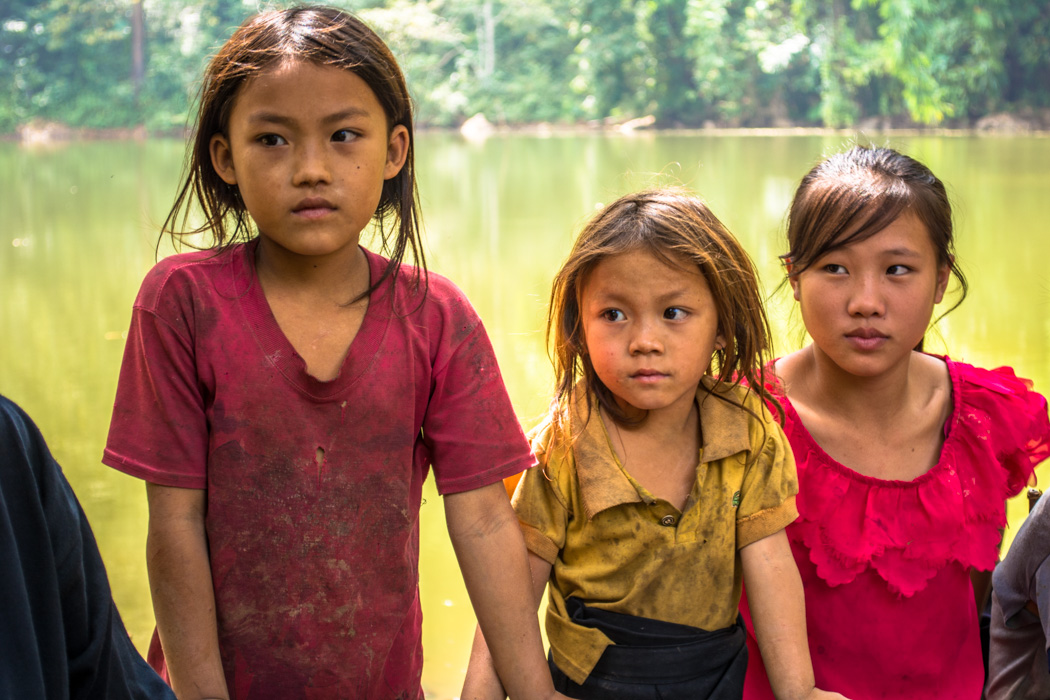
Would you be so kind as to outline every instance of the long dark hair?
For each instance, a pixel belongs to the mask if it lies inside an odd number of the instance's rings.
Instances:
[[[181,188],[163,226],[161,235],[170,234],[177,243],[189,236],[209,233],[213,241],[205,247],[219,251],[254,237],[253,224],[236,187],[223,182],[211,165],[210,144],[213,135],[226,133],[235,98],[243,85],[255,76],[285,60],[306,61],[351,71],[369,85],[386,114],[388,132],[399,124],[408,130],[407,160],[397,176],[384,181],[380,201],[374,214],[383,250],[391,259],[380,279],[373,282],[366,295],[393,274],[397,274],[406,252],[410,248],[418,282],[420,271],[425,275],[426,266],[420,231],[414,164],[414,140],[412,106],[405,79],[393,54],[378,35],[357,18],[337,8],[321,6],[300,6],[257,14],[243,23],[210,61],[204,75],[194,129]],[[205,222],[195,227],[190,224],[195,204],[199,206]],[[397,221],[397,233],[390,241],[385,224],[391,216]]]

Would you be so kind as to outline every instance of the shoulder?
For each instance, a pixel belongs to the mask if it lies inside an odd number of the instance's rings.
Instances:
[[[414,318],[414,323],[423,323],[425,328],[431,328],[435,325],[451,324],[453,328],[470,331],[481,324],[480,319],[465,293],[448,278],[436,272],[425,270],[406,264],[400,264],[378,288],[374,301],[380,303],[389,303],[391,293],[395,315],[402,318]],[[373,279],[378,279],[385,271],[389,260],[383,256],[365,249]]]
[[[578,488],[575,457],[571,440],[565,439],[560,428],[553,419],[553,409],[535,427],[528,431],[527,436],[537,465],[525,472],[514,500],[515,508],[526,508],[525,503],[547,502],[552,498],[568,511],[573,511],[572,505]]]
[[[1016,376],[1013,369],[1009,367],[986,369],[944,358],[951,378],[955,405],[952,428],[975,431],[984,439],[992,440],[1001,444],[1012,439],[1019,445],[1037,437],[1041,443],[1050,440],[1050,426],[1047,421],[1047,402],[1043,395],[1035,391],[1030,380]]]
[[[568,462],[572,462],[568,458],[571,454],[571,446],[568,441],[561,436],[562,431],[554,420],[554,408],[535,426],[529,430],[526,436],[529,442],[533,453],[541,467],[547,467],[551,470],[558,471]]]
[[[589,433],[588,429],[594,427],[583,423],[577,406],[568,417],[564,417],[560,420],[555,420],[556,412],[561,409],[552,405],[545,417],[526,434],[538,465],[537,470],[541,470],[548,485],[564,494],[569,494],[576,488],[577,474],[577,448],[582,442],[584,452],[590,454],[588,446],[593,439],[593,432]]]
[[[992,369],[981,368],[945,357],[944,362],[954,384],[959,386],[964,393],[960,398],[964,401],[978,402],[987,401],[1004,401],[1010,404],[1010,399],[1023,398],[1031,398],[1045,407],[1046,402],[1041,395],[1033,391],[1033,384],[1030,380],[1017,376],[1011,367],[1003,366]]]
[[[804,381],[812,366],[812,344],[772,361],[766,367],[767,388],[775,394],[780,395],[786,394],[788,388],[795,380]]]
[[[701,421],[704,431],[720,442],[739,443],[739,448],[757,452],[780,448],[784,442],[783,432],[764,396],[760,395],[755,389],[743,383],[732,385],[714,382],[706,378],[696,394],[701,407]]]
[[[144,277],[135,303],[136,307],[155,310],[167,296],[192,295],[191,290],[211,285],[221,273],[230,273],[231,277],[238,272],[246,272],[250,269],[245,251],[246,244],[239,244],[221,251],[202,250],[172,255],[157,262]]]
[[[406,263],[402,263],[394,268],[380,288],[389,287],[393,289],[398,301],[416,306],[426,302],[437,305],[470,305],[464,292],[448,278],[434,271],[422,269]],[[387,257],[364,248],[363,250],[369,262],[371,278],[377,280],[385,273],[390,262]]]
[[[1050,501],[1044,495],[1022,523],[1006,554],[993,570],[993,587],[1005,620],[1009,620],[1023,609],[1030,599],[1036,599],[1039,607],[1044,607],[1044,601],[1038,599],[1045,580],[1050,574],[1045,564],[1050,558],[1050,510],[1047,506]]]
[[[17,443],[26,443],[31,437],[39,434],[35,424],[22,408],[5,396],[0,395],[0,437],[3,441],[5,450]]]
[[[33,420],[17,403],[0,394],[0,464],[4,465],[0,472],[0,499],[16,498],[15,493],[39,484],[46,480],[48,467],[53,461],[49,450],[39,429]],[[40,494],[28,497],[32,499],[40,498]]]
[[[942,457],[953,458],[956,464],[973,470],[978,475],[993,471],[1006,480],[1001,491],[993,491],[995,497],[1002,498],[1014,495],[1022,489],[1035,466],[1050,456],[1050,421],[1047,417],[1047,400],[1033,389],[1031,381],[1016,376],[1012,368],[1002,367],[989,370],[945,358],[952,380],[954,408]],[[991,470],[997,464],[1001,469]]]

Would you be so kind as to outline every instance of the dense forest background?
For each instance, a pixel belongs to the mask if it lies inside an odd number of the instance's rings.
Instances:
[[[389,41],[407,74],[422,126],[457,126],[479,112],[495,124],[608,124],[651,115],[660,127],[763,127],[790,126],[869,127],[933,126],[966,127],[995,122],[1050,129],[1050,0],[351,0],[332,3],[356,12]],[[247,15],[272,4],[248,0],[5,0],[0,7],[0,133],[11,133],[28,124],[58,123],[78,128],[143,128],[151,133],[183,130],[205,60]]]

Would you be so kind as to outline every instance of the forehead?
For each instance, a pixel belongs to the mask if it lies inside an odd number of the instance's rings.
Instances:
[[[913,211],[907,210],[886,226],[872,234],[841,247],[838,250],[853,251],[864,254],[897,254],[926,256],[937,256],[937,251],[928,228]],[[848,233],[842,237],[848,237]]]
[[[385,118],[385,113],[374,92],[363,79],[353,72],[339,67],[306,61],[284,60],[265,69],[244,82],[237,92],[231,109],[231,119],[250,117],[257,111],[304,114],[351,110],[360,111]]]
[[[646,249],[637,249],[601,258],[582,279],[581,293],[585,295],[615,295],[620,296],[681,294],[692,293],[709,293],[706,280],[699,267],[686,256],[669,252],[655,253]]]

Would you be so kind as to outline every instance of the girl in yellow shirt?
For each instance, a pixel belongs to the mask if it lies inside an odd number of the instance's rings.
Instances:
[[[537,604],[545,586],[549,591],[546,625],[550,646],[549,663],[556,689],[573,698],[740,698],[747,656],[744,632],[737,615],[742,579],[746,578],[764,657],[779,698],[840,698],[815,689],[806,636],[802,586],[783,528],[797,516],[794,501],[797,485],[791,451],[764,403],[763,367],[769,346],[769,333],[753,265],[739,243],[700,200],[679,190],[653,190],[625,196],[603,209],[583,230],[553,283],[547,330],[556,369],[556,391],[548,418],[530,435],[540,466],[524,474],[513,501],[526,538]],[[505,697],[479,633],[464,688],[463,698]]]

